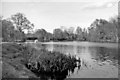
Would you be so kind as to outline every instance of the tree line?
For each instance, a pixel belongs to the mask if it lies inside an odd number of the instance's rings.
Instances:
[[[84,29],[79,26],[75,29],[74,27],[67,28],[67,30],[63,25],[61,28],[57,28],[53,30],[53,33],[48,32],[44,29],[37,29],[35,32],[31,33],[32,29],[33,31],[34,25],[34,24],[30,22],[24,14],[20,13],[16,13],[16,14],[11,16],[11,18],[7,19],[2,19],[2,17],[0,17],[0,23],[2,23],[1,27],[0,27],[2,31],[1,34],[2,32],[2,41],[7,41],[5,42],[14,41],[20,40],[21,41],[25,41],[27,37],[31,36],[32,37],[36,37],[39,39],[37,40],[42,42],[49,41],[87,41],[104,42],[117,42],[119,41],[119,37],[120,37],[118,33],[119,33],[118,28],[119,30],[119,17],[117,16],[112,18],[108,21],[104,19],[95,19],[87,29],[84,28]],[[24,33],[24,30],[27,30],[28,34]]]

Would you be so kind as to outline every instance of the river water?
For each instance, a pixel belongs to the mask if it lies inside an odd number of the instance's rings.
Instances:
[[[118,78],[118,44],[116,43],[102,43],[86,42],[79,42],[73,41],[75,42],[46,42],[42,43],[42,46],[46,49],[50,51],[58,51],[68,55],[68,54],[75,55],[79,57],[80,57],[81,61],[81,65],[80,69],[76,68],[75,69],[73,73],[72,73],[68,76],[66,77],[71,78]]]

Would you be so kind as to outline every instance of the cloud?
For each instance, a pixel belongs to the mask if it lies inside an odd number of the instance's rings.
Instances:
[[[110,0],[112,1],[107,2],[109,1],[103,1],[93,2],[89,2],[87,5],[83,6],[83,9],[86,10],[91,10],[98,9],[109,8],[117,6],[118,2],[116,1],[114,1]]]

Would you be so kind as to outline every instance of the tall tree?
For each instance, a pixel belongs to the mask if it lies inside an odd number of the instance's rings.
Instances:
[[[105,36],[105,32],[103,28],[105,28],[102,26],[108,23],[109,22],[103,19],[96,19],[90,26],[88,29],[89,31],[89,40],[92,41],[98,41],[103,40]]]
[[[114,42],[118,41],[118,31],[117,30],[118,26],[116,21],[118,20],[111,19],[113,20],[111,21],[107,21],[103,19],[96,19],[91,25],[89,28],[89,37],[90,41],[109,41]]]
[[[33,29],[34,25],[30,22],[24,14],[20,13],[16,13],[16,14],[11,16],[11,19],[15,26],[17,30],[19,30],[21,32],[24,30],[28,30],[28,31],[32,29]]]

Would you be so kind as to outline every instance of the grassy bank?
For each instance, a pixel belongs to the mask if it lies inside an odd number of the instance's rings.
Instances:
[[[14,43],[5,43],[7,44],[2,44],[2,58],[3,64],[2,66],[3,70],[2,74],[2,78],[43,78],[60,79],[64,79],[68,75],[68,71],[73,71],[76,66],[76,61],[77,61],[75,57],[70,55],[68,56],[63,54],[59,52],[51,52],[44,49],[40,49],[38,50],[32,46],[30,45],[20,44]]]

